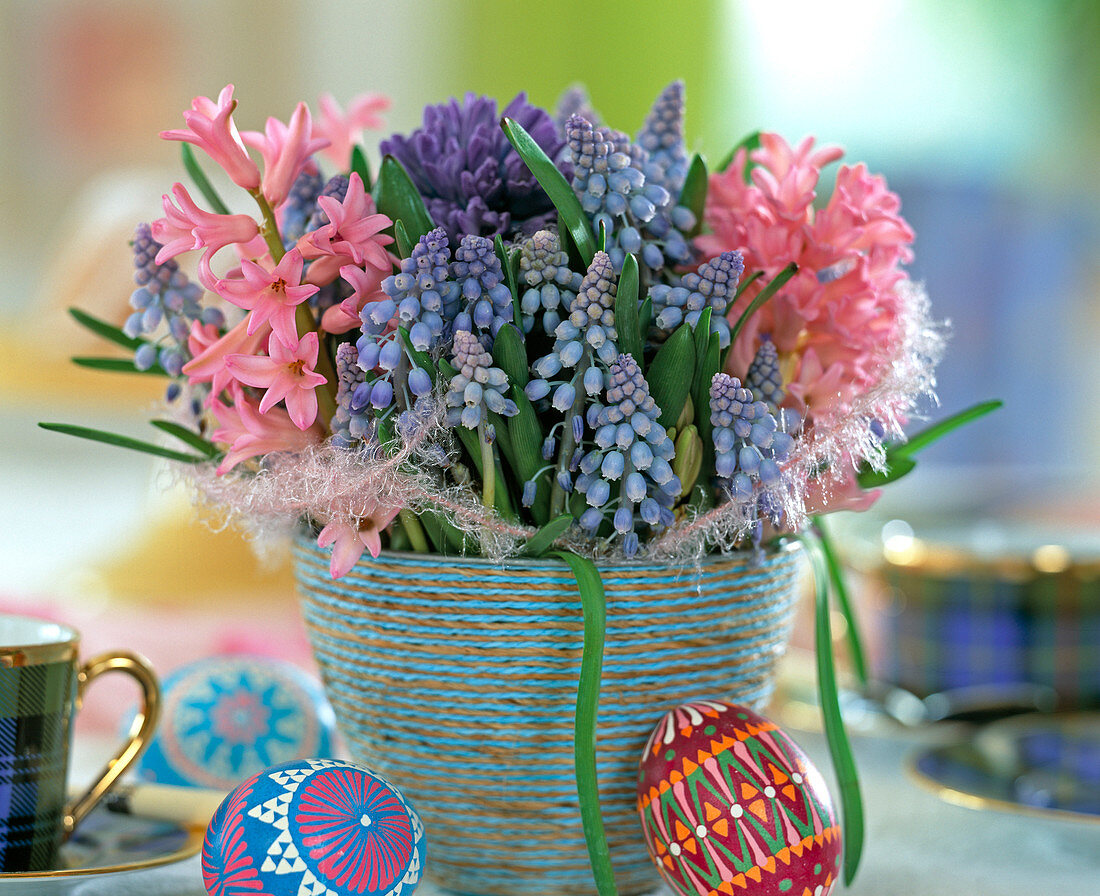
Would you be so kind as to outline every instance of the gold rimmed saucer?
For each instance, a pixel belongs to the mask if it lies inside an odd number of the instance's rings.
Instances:
[[[93,812],[61,849],[60,868],[39,872],[0,873],[0,891],[4,891],[6,882],[17,882],[23,885],[19,891],[38,896],[66,895],[90,879],[131,873],[179,862],[196,855],[201,847],[205,831],[172,823],[113,813],[99,808]]]
[[[920,748],[908,756],[904,767],[912,779],[944,800],[970,809],[995,810],[1023,815],[1051,817],[1100,825],[1100,770],[1095,763],[1100,739],[1100,715],[1093,713],[1039,714],[1020,716],[990,724],[967,739],[957,743]],[[1047,738],[1044,762],[1029,761],[1023,742],[1028,737]],[[1076,768],[1057,754],[1059,739],[1069,745],[1063,749],[1078,762],[1087,754],[1087,769]]]

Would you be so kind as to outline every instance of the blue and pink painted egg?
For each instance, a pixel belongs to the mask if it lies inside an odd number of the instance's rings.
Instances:
[[[424,829],[419,817],[397,788],[367,769],[344,761],[318,759],[284,763],[253,775],[236,787],[217,809],[207,829],[202,850],[202,875],[210,896],[298,896],[305,893],[320,896],[409,896],[419,883],[425,859]]]
[[[838,878],[842,840],[830,796],[822,776],[794,741],[772,722],[748,708],[720,701],[703,700],[681,706],[665,714],[652,733],[640,763],[637,805],[649,852],[666,882],[681,896],[731,896],[742,893],[758,896],[828,896]]]
[[[203,659],[179,668],[162,681],[162,721],[153,740],[139,762],[137,773],[141,779],[166,784],[228,790],[246,777],[272,765],[305,757],[331,757],[335,730],[334,715],[319,681],[288,662],[263,657],[223,656]]]

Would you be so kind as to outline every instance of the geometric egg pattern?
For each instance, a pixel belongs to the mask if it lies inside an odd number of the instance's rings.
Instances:
[[[841,852],[841,835],[825,781],[803,752],[777,725],[747,708],[719,701],[703,700],[681,706],[667,713],[653,730],[639,766],[638,809],[648,849],[664,879],[682,896],[733,896],[738,893],[766,896],[827,896],[837,879]]]
[[[267,658],[235,655],[205,658],[175,670],[162,683],[162,723],[138,766],[138,777],[155,783],[229,790],[246,777],[264,769],[287,761],[313,757],[325,758],[333,756],[334,715],[319,682],[303,670],[287,662]]]
[[[418,815],[408,804],[400,792],[379,776],[359,766],[335,760],[308,760],[285,763],[252,776],[232,791],[213,816],[202,847],[202,872],[207,891],[214,896],[407,896],[417,887],[424,861],[424,829]]]

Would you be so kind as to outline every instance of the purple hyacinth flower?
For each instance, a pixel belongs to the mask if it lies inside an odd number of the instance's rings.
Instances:
[[[498,112],[496,100],[469,93],[461,103],[456,99],[424,109],[423,125],[408,136],[395,135],[379,144],[382,152],[393,156],[406,168],[435,222],[446,229],[454,244],[465,234],[510,236],[540,230],[557,218],[555,208],[500,129],[500,119],[507,116],[520,124],[551,159],[559,158],[564,142],[548,112],[529,104],[524,93],[518,94],[502,112]]]

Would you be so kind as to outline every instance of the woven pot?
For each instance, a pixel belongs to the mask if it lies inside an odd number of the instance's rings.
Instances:
[[[580,595],[568,566],[556,561],[511,561],[503,568],[482,559],[385,552],[373,563],[368,556],[338,582],[330,579],[327,554],[303,536],[296,545],[296,566],[309,637],[351,756],[398,785],[421,814],[427,833],[427,876],[446,889],[481,896],[563,896],[596,892],[578,810],[573,758],[574,712],[583,641]],[[660,882],[646,850],[637,812],[635,792],[639,761],[650,730],[666,710],[693,698],[721,697],[759,708],[772,692],[775,665],[788,642],[801,553],[787,546],[756,565],[743,556],[709,558],[698,568],[678,569],[642,564],[601,567],[607,602],[607,627],[597,741],[597,762],[602,810],[618,888],[621,896],[649,892]]]

